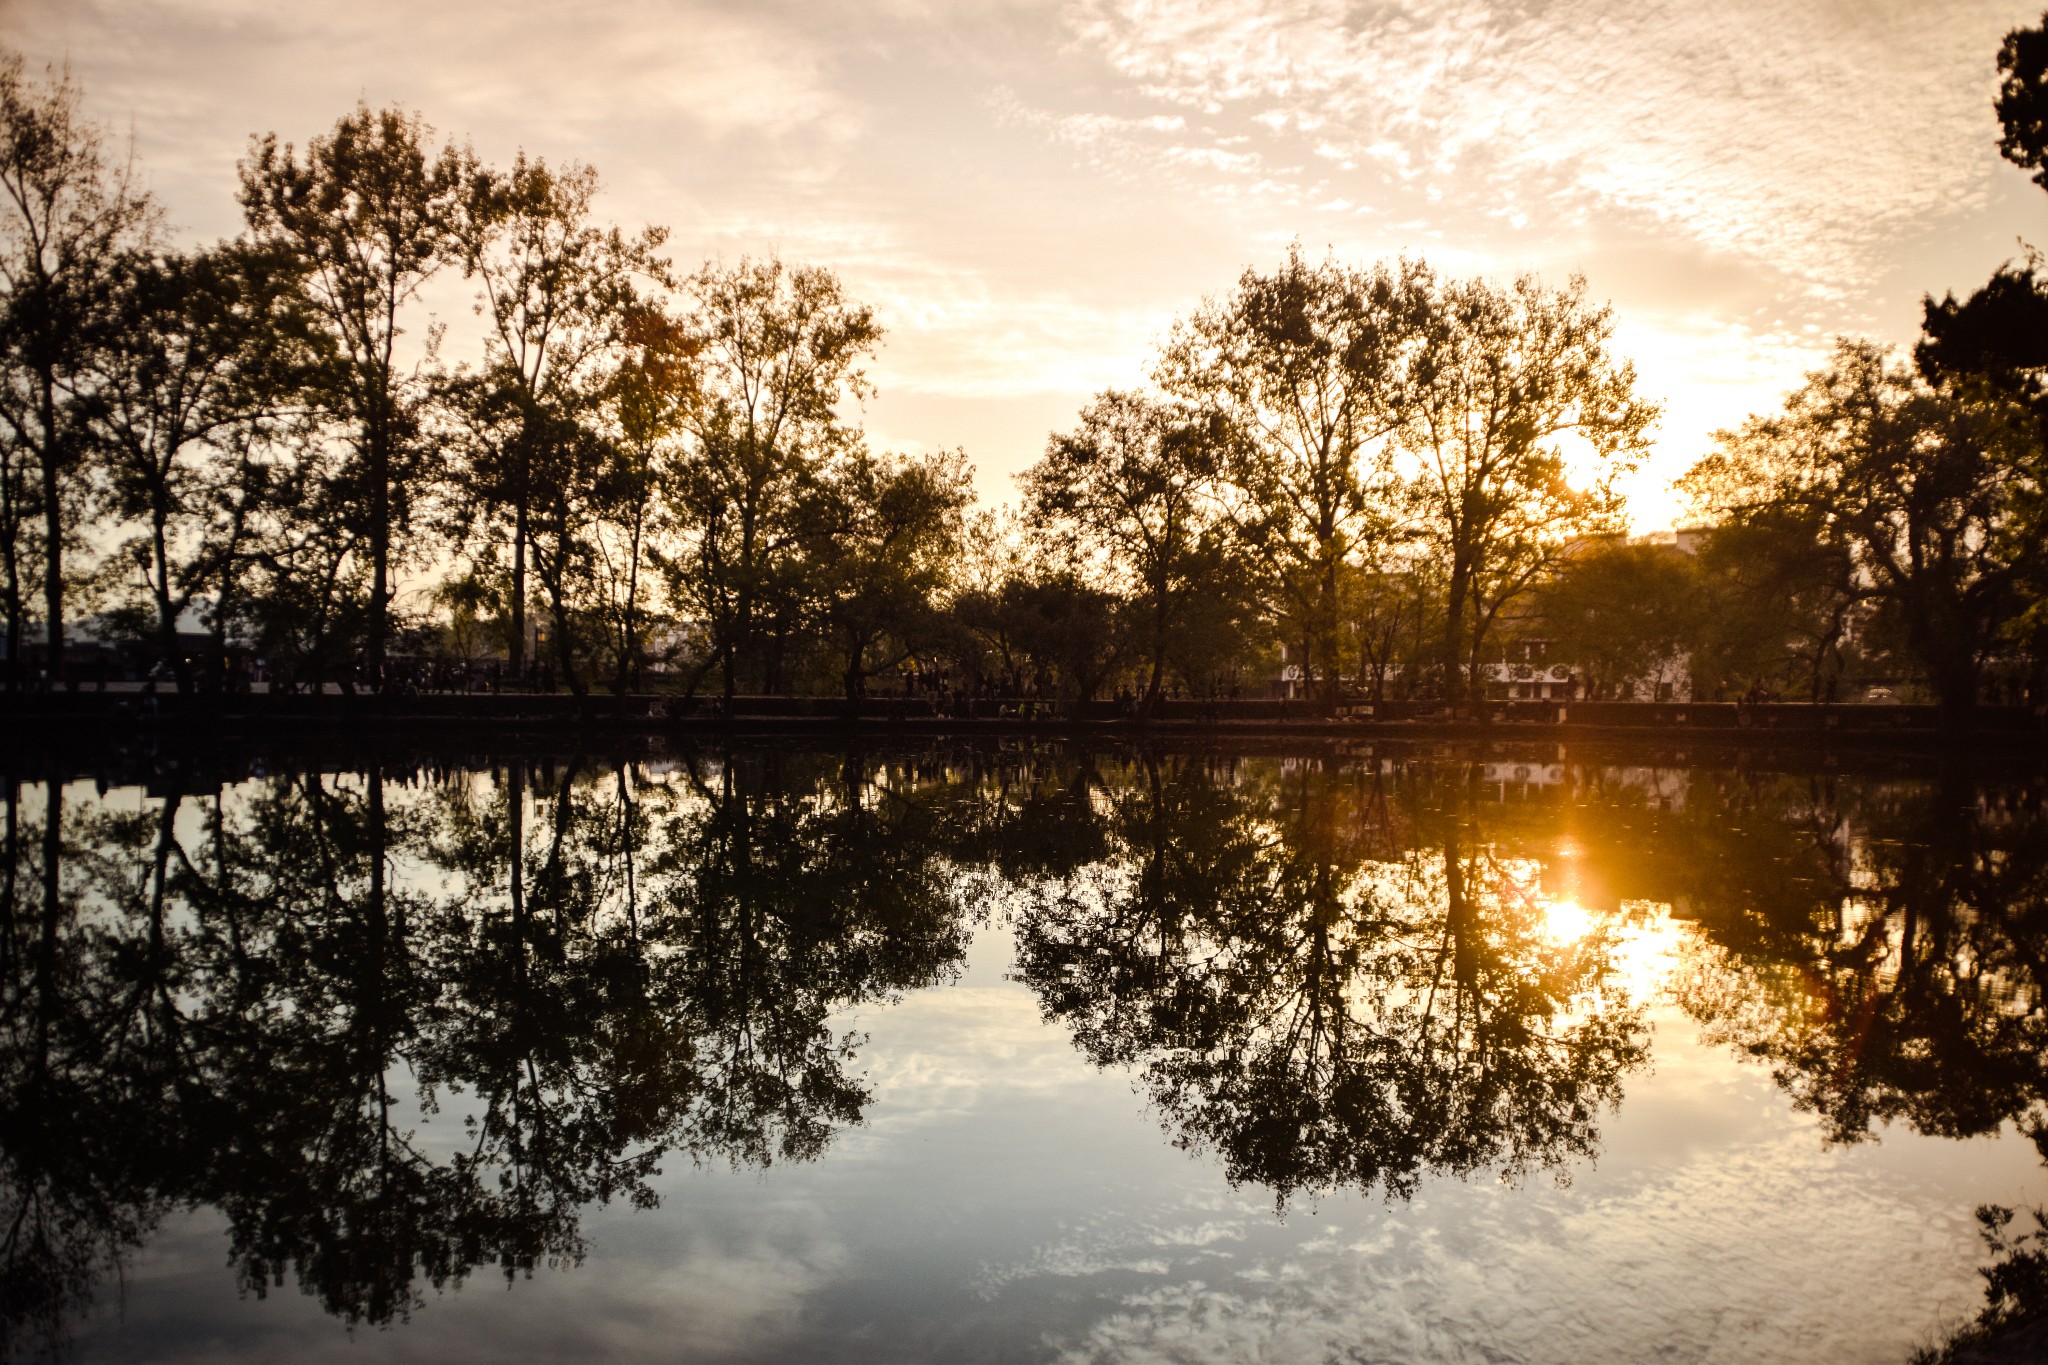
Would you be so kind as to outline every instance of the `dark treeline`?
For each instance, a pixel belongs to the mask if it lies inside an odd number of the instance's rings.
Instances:
[[[828,270],[766,259],[677,270],[659,228],[628,232],[597,219],[595,171],[527,156],[493,167],[404,110],[360,107],[302,146],[258,136],[238,168],[243,232],[214,246],[175,247],[131,166],[112,155],[67,76],[35,77],[17,56],[0,65],[0,585],[7,688],[76,683],[91,672],[71,631],[89,628],[102,674],[110,645],[191,687],[241,686],[257,659],[272,686],[609,688],[860,696],[874,686],[1054,697],[1264,694],[1277,687],[1330,698],[1653,697],[1677,678],[1692,698],[1792,695],[1828,701],[1878,684],[1951,710],[2043,695],[2048,289],[2031,258],[1964,300],[1932,300],[1911,365],[1851,340],[1776,413],[1728,430],[1683,483],[1703,524],[1666,544],[1630,543],[1619,483],[1648,452],[1656,416],[1584,285],[1446,279],[1413,259],[1362,267],[1291,253],[1182,317],[1162,344],[1144,389],[1100,393],[1026,474],[1015,513],[975,512],[966,455],[873,452],[854,419],[883,330]],[[2002,55],[2005,153],[2047,183],[2039,30],[2020,30]],[[430,290],[470,293],[475,325],[448,331],[427,312]]]
[[[10,782],[0,809],[0,1220],[0,1331],[25,1352],[61,1334],[127,1253],[176,1210],[218,1209],[239,1283],[252,1294],[293,1282],[346,1321],[389,1322],[486,1266],[510,1276],[581,1259],[580,1210],[602,1200],[649,1203],[665,1156],[750,1166],[818,1158],[873,1098],[843,1013],[949,980],[978,921],[1001,914],[1016,936],[1015,974],[1090,1061],[1128,1071],[1177,1142],[1281,1201],[1352,1187],[1404,1198],[1431,1174],[1567,1172],[1598,1152],[1600,1120],[1652,1055],[1644,1011],[1658,982],[1631,974],[1627,933],[1670,933],[1675,997],[1716,1042],[1763,1061],[1831,1141],[1866,1141],[1886,1123],[1961,1139],[2015,1123],[2048,1153],[2048,849],[2040,785],[1436,761],[969,750],[875,755],[739,750],[664,763],[568,758],[509,760],[492,767],[288,771],[222,785],[166,769],[150,798],[53,782]]]

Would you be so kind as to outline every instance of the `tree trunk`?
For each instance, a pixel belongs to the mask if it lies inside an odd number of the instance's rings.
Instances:
[[[645,515],[645,505],[644,501],[636,503],[632,528],[626,599],[623,618],[617,675],[614,691],[623,696],[638,674],[637,617],[637,582]]]
[[[588,689],[576,669],[574,643],[570,633],[566,602],[566,579],[569,568],[570,538],[567,528],[566,505],[558,503],[555,521],[555,564],[549,587],[555,636],[555,654],[563,676],[563,681],[574,695],[582,698]]]
[[[1444,688],[1446,701],[1455,707],[1466,703],[1468,690],[1464,659],[1464,613],[1470,590],[1470,569],[1461,560],[1454,560],[1446,596],[1446,643]]]
[[[367,681],[371,691],[382,691],[386,658],[389,593],[390,510],[389,453],[385,432],[377,430],[371,434],[370,446],[372,582],[372,599],[366,651]]]
[[[515,682],[523,677],[525,653],[526,613],[525,609],[527,568],[526,561],[526,545],[528,534],[528,512],[526,495],[521,491],[515,512],[512,580],[509,607],[508,673]]]
[[[5,548],[6,581],[4,588],[7,651],[6,672],[6,687],[9,692],[21,690],[23,681],[23,658],[26,606],[21,593],[19,564],[16,545],[11,537]]]
[[[54,378],[46,369],[41,376],[40,424],[42,428],[41,477],[45,531],[45,581],[46,641],[44,654],[46,675],[54,687],[62,682],[64,663],[63,573],[62,556],[62,511],[59,499],[59,461]]]
[[[153,585],[159,619],[160,643],[165,652],[165,661],[172,670],[178,691],[185,695],[193,690],[191,675],[177,642],[177,611],[170,596],[166,526],[169,512],[163,501],[163,490],[159,486],[152,510],[152,551],[155,581]]]

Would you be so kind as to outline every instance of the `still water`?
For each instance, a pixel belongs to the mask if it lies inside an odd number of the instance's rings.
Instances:
[[[857,753],[781,748],[325,763],[272,754],[202,771],[166,758],[17,773],[4,792],[0,943],[0,1330],[14,1359],[266,1361],[1894,1362],[1979,1304],[1977,1205],[2048,1203],[2048,781],[1950,770],[1783,771],[1636,760],[1321,749],[1259,754],[947,746]]]

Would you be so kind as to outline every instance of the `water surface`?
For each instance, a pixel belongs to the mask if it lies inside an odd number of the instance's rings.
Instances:
[[[209,767],[158,755],[14,774],[3,807],[0,1312],[11,1355],[81,1360],[1148,1361],[1893,1361],[1977,1304],[1975,1206],[2047,1202],[2048,844],[2037,778],[1889,768],[1854,774],[1459,753],[1200,753],[942,746],[849,752],[788,748],[436,758],[360,755],[354,768],[272,754]]]

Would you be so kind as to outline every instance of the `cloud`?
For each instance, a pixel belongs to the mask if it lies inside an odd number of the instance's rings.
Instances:
[[[1912,1202],[1880,1177],[1844,1167],[1801,1134],[1693,1160],[1631,1188],[1587,1198],[1572,1190],[1511,1195],[1499,1189],[1439,1180],[1410,1206],[1383,1207],[1354,1199],[1329,1203],[1317,1236],[1256,1235],[1257,1220],[1194,1207],[1092,1220],[1022,1263],[985,1272],[991,1286],[1038,1274],[1122,1289],[1119,1305],[1079,1330],[1051,1338],[1061,1365],[1102,1362],[1346,1361],[1369,1365],[1414,1361],[1594,1365],[1668,1358],[1731,1365],[1751,1360],[1884,1360],[1899,1342],[1923,1333],[1938,1305],[1969,1301],[1974,1232],[1962,1210]],[[1875,1301],[1861,1287],[1894,1282],[1905,1265],[1917,1267],[1910,1290]]]
[[[1444,203],[1439,218],[1467,214],[1569,225],[1609,212],[1657,224],[1711,251],[1739,254],[1827,295],[1871,281],[1896,237],[1934,217],[1982,209],[1993,166],[1989,93],[1997,37],[2016,20],[2009,5],[1826,4],[1790,7],[1754,0],[1707,6],[1676,0],[1634,4],[1571,0],[1544,6],[1503,6],[1483,0],[1356,5],[1330,0],[1077,0],[1065,17],[1073,33],[1139,99],[1206,118],[1216,130],[1260,129],[1273,141],[1315,132],[1308,151],[1394,193],[1418,178]],[[1159,155],[1171,165],[1195,164],[1183,137]],[[1217,160],[1213,168],[1247,174],[1255,159]]]
[[[2019,0],[1820,0],[1791,7],[1741,0],[891,0],[858,8],[797,0],[599,0],[569,7],[521,0],[272,4],[250,0],[0,0],[0,35],[36,60],[70,59],[96,113],[134,133],[143,168],[179,226],[198,238],[235,231],[234,164],[256,130],[303,142],[358,99],[409,104],[490,159],[528,152],[595,163],[605,178],[604,210],[627,223],[667,223],[679,262],[773,252],[834,268],[890,329],[875,377],[909,399],[894,418],[951,422],[969,401],[1021,423],[1043,398],[1137,380],[1168,320],[1296,240],[1355,259],[1419,252],[1445,273],[1583,272],[1647,350],[1642,372],[1668,406],[1673,461],[1797,380],[1837,330],[1909,338],[1921,288],[1968,287],[2006,254],[2039,197],[1996,158],[1989,105],[1999,36],[2037,13]],[[1042,447],[1045,430],[1021,427],[970,453],[983,470],[1007,471]],[[949,447],[994,419],[890,431],[918,448]],[[1776,377],[1730,385],[1728,369]]]

